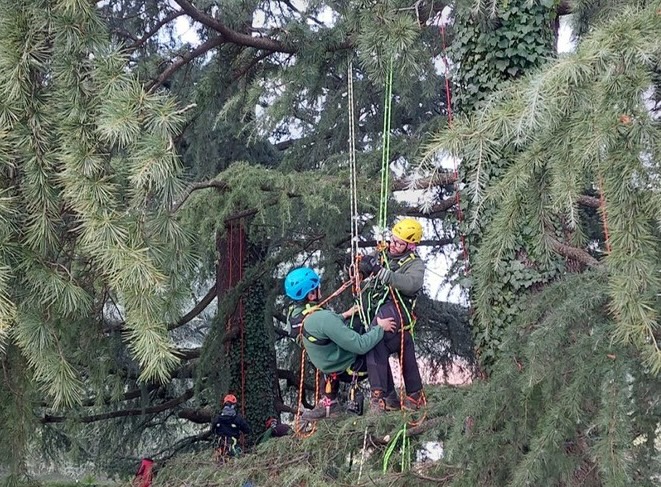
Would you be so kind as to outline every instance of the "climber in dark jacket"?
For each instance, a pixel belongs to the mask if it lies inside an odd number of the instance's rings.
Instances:
[[[237,398],[232,394],[227,394],[223,400],[223,408],[221,412],[212,422],[212,433],[217,436],[217,449],[223,449],[223,451],[232,456],[237,456],[241,451],[237,444],[241,433],[250,434],[250,426],[237,410]]]

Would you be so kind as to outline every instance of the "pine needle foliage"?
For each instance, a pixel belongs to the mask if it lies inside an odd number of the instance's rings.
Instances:
[[[550,63],[543,69],[496,93],[485,110],[470,118],[466,117],[436,139],[431,151],[443,150],[472,162],[485,153],[493,156],[482,160],[487,164],[505,151],[517,148],[515,159],[498,180],[485,183],[476,172],[470,175],[470,188],[478,209],[489,203],[497,208],[480,250],[475,268],[476,282],[476,319],[487,328],[495,315],[489,303],[494,299],[492,286],[505,257],[514,250],[516,236],[532,225],[533,257],[542,261],[551,259],[558,240],[583,248],[588,244],[582,229],[578,199],[588,187],[598,190],[603,197],[602,222],[609,238],[606,243],[596,243],[600,251],[608,251],[603,264],[608,268],[609,308],[617,323],[613,337],[619,344],[631,343],[640,349],[645,365],[654,374],[661,372],[661,352],[659,348],[657,295],[659,291],[658,256],[658,193],[655,189],[658,168],[660,131],[658,121],[648,104],[660,52],[658,2],[649,2],[645,8],[627,7],[583,39],[576,52]]]
[[[126,69],[127,58],[112,44],[93,4],[75,0],[0,2],[0,204],[0,330],[3,347],[11,339],[23,353],[30,372],[48,394],[55,408],[80,403],[90,383],[82,383],[101,367],[93,358],[103,354],[104,309],[111,295],[122,316],[126,342],[140,368],[140,379],[165,381],[177,362],[166,328],[174,271],[185,268],[187,260],[175,257],[184,250],[185,234],[169,212],[182,188],[180,165],[174,151],[173,138],[184,120],[171,99],[159,94],[148,94]],[[95,342],[98,355],[80,353],[85,349]]]
[[[631,345],[619,345],[613,341],[614,327],[608,309],[608,273],[602,269],[567,277],[526,299],[526,308],[507,329],[503,346],[503,358],[496,363],[489,381],[473,385],[456,412],[456,420],[445,444],[448,463],[464,465],[465,469],[452,485],[653,485],[661,468],[659,452],[654,447],[655,430],[661,410],[649,404],[661,384],[639,360],[639,352]]]

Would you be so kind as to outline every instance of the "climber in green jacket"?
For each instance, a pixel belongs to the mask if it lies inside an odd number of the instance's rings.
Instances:
[[[362,335],[346,324],[342,316],[317,305],[321,300],[320,279],[317,273],[309,268],[303,267],[290,271],[285,280],[285,294],[303,308],[304,318],[301,322],[300,331],[303,345],[312,364],[319,370],[325,374],[326,384],[322,400],[311,410],[306,411],[300,418],[310,421],[336,416],[340,411],[337,395],[340,381],[351,381],[355,373],[366,368],[366,363],[363,356],[380,342],[386,332],[395,330],[395,320],[391,318],[378,318],[375,325],[366,333]]]

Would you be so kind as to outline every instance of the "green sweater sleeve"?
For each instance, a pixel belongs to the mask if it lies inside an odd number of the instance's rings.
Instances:
[[[421,259],[417,258],[400,268],[394,272],[385,269],[378,277],[383,283],[389,285],[403,293],[404,295],[411,296],[415,295],[424,286],[425,264]]]
[[[384,330],[379,326],[375,326],[367,333],[361,335],[345,325],[341,318],[337,315],[332,315],[332,319],[330,318],[324,323],[323,332],[329,338],[339,347],[350,352],[360,355],[367,353],[370,350],[383,338]]]

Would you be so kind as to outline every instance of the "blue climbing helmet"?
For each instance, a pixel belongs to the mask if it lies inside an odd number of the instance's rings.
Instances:
[[[284,285],[286,295],[294,301],[301,301],[306,297],[308,293],[318,288],[320,284],[320,279],[317,273],[311,269],[306,267],[302,267],[293,270],[286,276]]]

